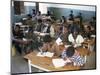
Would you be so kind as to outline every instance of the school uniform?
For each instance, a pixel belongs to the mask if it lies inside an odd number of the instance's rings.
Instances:
[[[73,56],[69,58],[71,61],[72,62],[76,65],[74,66],[81,66],[85,64],[85,58],[84,58],[77,54],[74,54]],[[61,55],[62,58],[65,59],[63,58],[68,58],[68,56],[66,54],[66,50],[64,50]]]
[[[71,34],[73,33],[69,34],[68,39],[68,41],[72,43],[73,45],[75,43],[77,47],[82,45],[81,44],[83,41],[84,43],[84,39],[81,35],[77,35],[76,39],[74,39],[73,35]]]

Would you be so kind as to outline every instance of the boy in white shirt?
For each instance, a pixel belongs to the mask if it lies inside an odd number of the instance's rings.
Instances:
[[[80,44],[84,42],[84,37],[83,39],[82,35],[79,34],[78,30],[74,29],[73,28],[73,32],[69,34],[68,39],[69,43],[70,41],[74,47],[78,47],[82,45]]]

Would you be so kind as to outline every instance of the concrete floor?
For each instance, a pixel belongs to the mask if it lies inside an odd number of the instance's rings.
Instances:
[[[16,55],[11,57],[11,73],[28,73],[28,65],[27,60],[24,59],[22,55],[20,55],[17,51]],[[95,52],[93,52],[89,55],[91,56],[87,56],[87,62],[86,65],[81,69],[95,69],[96,67],[95,54]],[[32,72],[38,72],[38,69],[37,69],[33,67],[32,70]]]

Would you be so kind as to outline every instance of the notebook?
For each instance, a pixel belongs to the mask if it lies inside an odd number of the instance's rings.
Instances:
[[[52,59],[52,62],[55,68],[59,68],[64,66],[66,62],[61,58],[56,58],[58,59]]]
[[[56,41],[57,45],[62,45],[63,43],[61,39],[59,37]]]

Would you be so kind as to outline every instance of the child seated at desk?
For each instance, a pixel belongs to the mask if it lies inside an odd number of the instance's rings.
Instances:
[[[19,53],[23,53],[22,52],[21,48],[22,49],[21,41],[24,36],[21,30],[20,31],[20,27],[21,26],[17,25],[13,27],[12,34],[12,43],[18,51]]]
[[[71,62],[69,63],[73,63],[74,66],[83,66],[85,63],[85,59],[80,56],[78,52],[77,52],[73,46],[71,46],[69,47],[63,51],[61,56],[66,62],[66,60],[70,60]],[[67,65],[67,62],[66,63]]]
[[[44,52],[50,51],[51,44],[52,42],[52,37],[51,39],[50,35],[47,35],[43,37],[43,41],[40,46],[39,49],[41,52],[41,49],[43,53]]]
[[[78,29],[74,28],[72,32],[73,33],[70,33],[68,37],[68,41],[71,42],[74,47],[78,47],[83,45],[80,45],[84,42],[84,38],[83,38],[81,34],[80,36]]]

